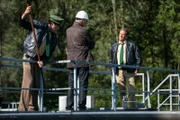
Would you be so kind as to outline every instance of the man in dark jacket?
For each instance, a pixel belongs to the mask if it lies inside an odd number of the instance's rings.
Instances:
[[[127,39],[128,29],[124,28],[123,27],[120,31],[119,36],[119,41],[112,45],[110,59],[110,63],[114,64],[125,65],[129,65],[138,66],[140,65],[142,61],[141,54],[136,44],[131,41]],[[134,76],[136,75],[137,71],[137,69],[133,68],[126,68],[118,67],[116,73],[116,78],[117,84],[120,90],[126,90],[126,89],[132,91],[130,90],[135,90],[135,83]],[[135,103],[136,99],[135,98],[135,92],[129,92],[128,101],[130,101],[129,108],[134,108],[136,104]],[[120,97],[121,103],[123,98],[124,97],[126,96],[126,92],[122,92],[120,91]]]
[[[72,60],[87,61],[92,60],[92,55],[90,52],[90,50],[94,48],[95,43],[89,32],[86,30],[84,26],[85,26],[88,20],[88,14],[84,11],[79,11],[76,15],[76,19],[74,23],[71,27],[67,29],[66,33],[67,41],[67,58],[68,60]],[[73,70],[74,66],[73,63],[68,63],[67,66],[72,72],[69,73],[68,80],[68,86],[71,88],[68,92],[67,101],[67,105],[66,109],[69,110],[73,110],[74,100],[73,102],[74,95],[73,91],[74,79],[74,75]],[[89,65],[85,64],[78,64],[77,67],[77,74],[79,77],[80,85],[80,89],[87,89],[88,85],[89,69]],[[80,90],[79,97],[79,109],[84,110],[86,109],[86,102],[87,90]]]
[[[50,16],[50,19],[48,23],[43,22],[41,21],[33,20],[33,23],[36,36],[37,40],[38,53],[37,53],[35,41],[34,38],[30,22],[26,19],[27,15],[31,12],[31,6],[27,6],[26,10],[24,12],[21,16],[21,17],[19,21],[20,26],[29,31],[25,39],[24,44],[24,52],[23,59],[26,60],[35,60],[39,62],[35,63],[23,62],[23,75],[22,88],[40,88],[40,68],[42,68],[49,59],[50,57],[53,53],[55,49],[57,42],[56,34],[55,32],[59,29],[59,25],[60,23],[63,19],[57,16],[53,15]],[[18,111],[38,111],[38,98],[37,100],[38,91],[36,90],[21,90],[20,103],[18,109]],[[38,60],[37,54],[38,54],[39,54],[41,61]]]

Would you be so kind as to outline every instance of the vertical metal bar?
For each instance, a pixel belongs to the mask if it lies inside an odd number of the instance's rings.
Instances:
[[[180,73],[178,73],[178,105],[179,103],[178,107],[179,112],[180,110]]]
[[[80,85],[79,80],[79,76],[77,76],[77,92],[78,96],[80,92]]]
[[[145,86],[144,73],[142,73],[142,86],[143,94],[142,92],[143,96],[143,103],[145,103],[145,91],[144,93],[145,89]]]
[[[158,89],[158,101],[157,99],[158,103],[158,108],[157,106],[158,110],[159,111],[160,111],[159,107],[160,109],[160,91]]]
[[[43,81],[42,70],[40,70],[40,85],[39,96],[38,103],[39,107],[39,111],[43,111],[43,89],[44,85],[43,87]]]
[[[116,81],[115,76],[116,78],[115,74],[116,70],[116,66],[112,68],[112,108],[115,112],[116,110]]]
[[[169,92],[170,96],[170,111],[172,111],[172,76],[170,76],[170,94]]]
[[[150,70],[148,68],[147,73],[147,90],[148,94],[147,92],[148,98],[148,108],[151,108],[150,93]]]
[[[79,76],[76,76],[77,80],[77,104],[79,100],[80,90],[80,83]]]
[[[74,110],[77,111],[77,100],[78,102],[77,97],[78,99],[77,92],[77,61],[74,61]]]

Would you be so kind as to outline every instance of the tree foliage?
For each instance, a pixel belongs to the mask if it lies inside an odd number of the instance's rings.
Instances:
[[[64,22],[61,27],[58,33],[57,33],[59,41],[54,55],[51,60],[66,60],[66,29],[72,25],[74,21],[76,13],[80,10],[85,10],[89,15],[89,19],[87,27],[91,33],[96,43],[95,49],[92,51],[96,62],[100,62],[109,63],[109,53],[112,44],[117,41],[118,34],[121,27],[128,27],[130,31],[129,38],[138,44],[143,56],[143,62],[142,66],[153,67],[158,67],[172,69],[180,69],[180,49],[179,45],[180,37],[180,2],[177,0],[139,0],[135,1],[129,0],[87,0],[83,1],[77,0],[32,0],[33,14],[33,19],[48,21],[49,15],[52,11],[64,18]],[[21,59],[23,52],[23,42],[27,31],[18,26],[18,20],[22,12],[25,10],[26,2],[21,0],[1,0],[0,7],[0,19],[1,27],[0,29],[1,49],[0,49],[2,57],[8,57]],[[22,69],[6,68],[1,68],[0,74],[2,87],[21,87]],[[56,87],[67,87],[67,73],[61,72],[54,72],[44,71],[45,82],[47,88]],[[89,88],[111,88],[111,75],[91,75],[89,82]],[[152,71],[151,76],[151,84],[152,88],[156,87],[160,82],[163,79],[167,76],[167,73],[157,72]],[[99,97],[97,99],[96,106],[103,106],[111,103],[110,102],[111,98]],[[109,67],[99,66],[92,66],[90,70],[97,71],[110,71]],[[66,64],[51,64],[46,67],[61,68],[66,67]],[[8,100],[19,100],[19,95],[14,95],[14,97],[4,97]],[[10,64],[10,62],[0,61],[2,64]],[[99,93],[96,91],[89,91],[89,93]],[[55,100],[57,103],[57,96],[53,96]],[[17,65],[21,65],[21,63],[12,63]],[[136,82],[138,87],[140,83]],[[47,98],[47,104],[49,101]],[[53,99],[51,102],[54,103]]]

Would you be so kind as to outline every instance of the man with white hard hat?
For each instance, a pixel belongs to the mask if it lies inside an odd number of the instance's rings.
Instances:
[[[88,14],[84,11],[80,11],[76,14],[76,18],[83,19],[89,20],[88,19]]]
[[[93,57],[90,51],[91,50],[94,48],[95,44],[94,40],[93,39],[87,29],[85,29],[85,25],[86,25],[89,18],[88,19],[88,14],[84,11],[79,11],[76,15],[76,19],[74,23],[71,27],[67,29],[66,33],[67,43],[67,59],[70,60],[86,61],[88,62],[93,60]],[[86,100],[88,83],[89,73],[89,66],[90,65],[86,64],[79,63],[77,66],[77,76],[79,76],[80,86],[79,97],[78,106],[79,110],[86,110]],[[74,102],[74,94],[73,90],[74,86],[74,74],[73,72],[74,68],[74,64],[72,63],[67,63],[67,68],[68,68],[72,71],[69,73],[68,80],[68,84],[69,88],[72,88],[68,91],[67,100],[67,105],[66,109],[69,110],[73,110]]]

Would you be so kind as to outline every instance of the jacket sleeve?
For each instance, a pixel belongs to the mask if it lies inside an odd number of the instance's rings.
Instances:
[[[32,31],[30,30],[32,30],[31,25],[31,24],[28,20],[24,19],[21,19],[21,15],[19,18],[19,26],[23,27],[24,29]]]
[[[117,63],[116,58],[116,53],[117,55],[116,51],[117,53],[118,43],[114,43],[111,48],[110,55],[110,61],[109,62],[113,64],[117,64],[116,61]]]
[[[21,19],[21,16],[19,19],[19,25],[25,29],[31,31],[32,29],[32,27],[30,21],[26,19]],[[46,29],[47,27],[47,23],[46,23],[42,21],[34,20],[32,21],[33,23],[34,28],[39,29]]]
[[[142,56],[140,51],[138,47],[136,45],[135,50],[136,65],[138,66],[142,64]]]

